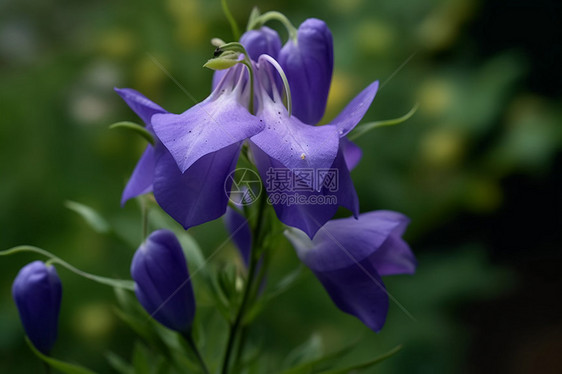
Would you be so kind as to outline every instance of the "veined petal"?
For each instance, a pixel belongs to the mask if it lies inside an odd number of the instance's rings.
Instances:
[[[333,37],[325,22],[317,19],[306,19],[299,27],[297,34],[297,41],[290,40],[284,45],[279,54],[279,62],[287,77],[291,91],[293,106],[293,114],[306,124],[316,124],[323,116],[326,106],[333,70]]]
[[[377,92],[380,83],[376,81],[372,83],[356,96],[340,113],[331,123],[337,127],[339,131],[340,137],[346,136],[361,120],[369,108]]]
[[[137,164],[122,194],[121,205],[124,205],[126,201],[139,195],[151,192],[153,180],[155,163],[155,154],[154,147],[148,144],[143,154]]]
[[[242,102],[240,85],[232,89],[221,83],[216,89],[206,100],[196,105],[180,115],[170,114],[157,114],[152,119],[153,126],[157,136],[170,152],[182,172],[184,172],[204,156],[240,142],[262,131],[264,126],[256,117],[250,114]],[[235,74],[236,70],[231,70],[226,74]],[[225,77],[224,82],[230,77]]]
[[[340,147],[342,150],[346,165],[349,171],[353,170],[357,165],[362,157],[362,151],[360,147],[347,138],[344,137],[340,139]]]
[[[151,118],[154,114],[163,113],[167,113],[164,109],[151,101],[143,95],[137,91],[133,89],[127,88],[121,89],[116,87],[115,90],[127,104],[143,121],[146,125],[148,130],[152,132]]]
[[[369,213],[361,214],[357,220],[350,218],[332,220],[322,227],[312,240],[302,231],[295,229],[287,229],[285,234],[295,248],[299,257],[315,274],[324,286],[334,302],[341,310],[357,317],[366,325],[375,331],[379,331],[384,323],[388,307],[388,295],[380,276],[415,271],[415,259],[408,246],[400,237],[408,221],[407,217],[395,212],[385,211],[375,211]]]
[[[320,281],[330,296],[332,300],[340,310],[356,317],[373,331],[378,332],[382,329],[386,319],[389,304],[388,295],[385,286],[376,269],[369,262],[365,261],[364,262],[353,264],[347,267],[332,271],[314,271],[315,275]]]
[[[238,249],[241,256],[245,264],[248,266],[251,252],[252,237],[250,228],[247,219],[234,209],[228,206],[224,218],[225,224],[232,240]]]
[[[357,217],[359,208],[358,198],[341,153],[336,157],[330,169],[325,170],[327,176],[319,191],[306,187],[306,183],[302,182],[280,163],[266,154],[250,141],[252,153],[269,197],[269,201],[273,206],[277,216],[284,224],[301,229],[312,239],[318,230],[336,214],[339,206],[347,208]],[[280,189],[275,186],[279,185],[273,172],[280,172],[294,182],[290,188]],[[295,184],[300,185],[298,189]]]
[[[401,232],[408,221],[407,217],[399,213],[386,211],[375,211],[358,215],[358,220],[351,217],[329,221],[316,235],[313,240],[314,250],[306,251],[300,250],[299,255],[309,267],[327,270],[334,270],[339,267],[344,267],[371,257],[374,253],[380,249],[388,238],[392,236],[399,238]]]
[[[218,218],[225,213],[228,202],[228,197],[224,190],[230,191],[232,180],[226,177],[235,169],[242,143],[235,143],[220,150],[207,154],[194,163],[189,169],[182,174],[170,153],[164,148],[158,152],[154,176],[154,196],[158,203],[166,212],[186,229]]]
[[[337,154],[339,143],[339,138],[336,126],[327,125],[318,127],[306,125],[293,116],[289,117],[288,113],[281,103],[272,101],[267,95],[263,95],[264,103],[257,116],[266,124],[264,130],[251,138],[252,142],[269,156],[280,162],[285,167],[291,170],[298,176],[301,169],[325,169],[331,166]],[[321,185],[322,179],[317,183]]]

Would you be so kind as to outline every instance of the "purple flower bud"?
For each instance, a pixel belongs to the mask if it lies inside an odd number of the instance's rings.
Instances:
[[[166,327],[179,332],[187,332],[191,326],[195,312],[195,302],[189,274],[185,258],[180,244],[174,234],[168,230],[157,230],[151,234],[139,248],[135,254],[131,266],[131,274],[135,284],[135,293],[140,303],[151,316]]]
[[[57,338],[58,322],[62,293],[62,288],[60,280],[54,266],[48,266],[44,263],[40,261],[34,261],[21,269],[14,281],[12,288],[12,293],[20,315],[21,322],[28,337],[35,347],[44,354],[48,354],[53,346]]]
[[[240,42],[245,48],[248,54],[252,60],[257,61],[259,56],[263,54],[269,55],[275,59],[277,58],[281,49],[281,41],[277,32],[265,26],[257,30],[252,30],[248,31],[241,36]]]
[[[297,41],[289,40],[281,49],[278,60],[286,75],[290,86],[293,108],[293,114],[303,122],[307,124],[316,124],[323,117],[326,106],[333,70],[333,41],[331,33],[325,22],[317,19],[308,19],[299,26],[297,37]]]

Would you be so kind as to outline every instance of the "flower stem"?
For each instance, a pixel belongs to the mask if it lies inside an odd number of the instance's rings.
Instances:
[[[192,351],[196,357],[199,364],[201,368],[205,374],[209,374],[210,373],[192,337],[191,331],[188,331],[190,332],[180,334],[184,337],[184,338],[190,347]]]
[[[252,297],[254,284],[256,279],[258,264],[262,250],[263,239],[263,235],[262,231],[263,227],[264,215],[266,207],[266,200],[263,196],[260,200],[258,215],[253,233],[252,247],[250,263],[247,280],[243,292],[242,301],[235,318],[229,329],[229,333],[223,361],[221,373],[228,374],[230,360],[233,352],[236,339],[243,327],[243,323],[245,315],[249,302]],[[237,357],[241,356],[242,347],[238,347]]]

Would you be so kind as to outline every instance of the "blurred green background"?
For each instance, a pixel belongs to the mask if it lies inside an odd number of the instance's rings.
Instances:
[[[308,338],[328,352],[359,341],[344,362],[364,361],[401,343],[405,349],[370,372],[397,373],[562,373],[562,233],[562,146],[561,4],[553,1],[402,0],[250,1],[230,0],[230,6],[238,22],[244,26],[252,7],[283,12],[297,25],[308,17],[324,18],[334,33],[335,71],[326,119],[332,119],[355,94],[376,78],[384,84],[364,120],[398,118],[419,102],[421,107],[413,118],[400,126],[377,129],[358,140],[365,156],[353,174],[363,210],[392,209],[405,213],[413,219],[406,236],[420,262],[417,275],[385,278],[389,291],[414,318],[410,318],[395,304],[391,305],[387,323],[380,334],[372,333],[352,317],[339,312],[311,273],[267,308],[253,327],[251,339],[267,347],[263,356],[272,369]],[[129,263],[141,237],[139,206],[132,201],[120,209],[120,193],[145,145],[141,139],[121,131],[108,130],[108,124],[122,120],[139,121],[112,89],[116,86],[135,88],[171,112],[180,113],[194,104],[154,62],[155,58],[199,101],[208,96],[212,72],[201,67],[212,54],[211,38],[233,39],[218,0],[112,1],[76,1],[2,0],[0,8],[0,250],[26,243],[46,248],[84,270],[106,276],[129,278]],[[59,338],[53,355],[106,373],[112,372],[103,355],[110,349],[127,359],[132,355],[134,335],[115,315],[113,291],[59,269],[64,288]],[[11,283],[20,267],[39,257],[23,254],[0,258],[0,373],[32,373],[41,371],[41,364],[26,347],[11,293]],[[67,199],[93,206],[122,234],[121,238],[97,234],[77,215],[63,206]],[[190,230],[207,257],[228,236],[219,221]],[[299,264],[288,242],[275,253],[271,284]],[[236,254],[229,245],[209,265],[220,268]],[[198,314],[213,314],[212,308],[203,305]],[[286,39],[286,34],[279,24],[271,23]]]

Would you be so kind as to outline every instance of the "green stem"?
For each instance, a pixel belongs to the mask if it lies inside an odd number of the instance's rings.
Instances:
[[[0,256],[16,254],[22,252],[31,252],[40,254],[49,258],[50,264],[57,263],[78,275],[101,284],[127,289],[133,291],[134,289],[134,282],[125,280],[121,280],[103,277],[88,273],[81,270],[68,263],[60,258],[45,250],[37,247],[24,245],[11,248],[0,252]]]
[[[256,275],[257,265],[259,261],[262,250],[263,238],[262,230],[264,226],[264,214],[266,207],[266,197],[261,197],[258,215],[253,235],[250,265],[248,272],[248,277],[243,292],[242,301],[235,318],[229,329],[229,333],[223,361],[221,373],[228,374],[230,359],[234,350],[235,341],[242,327],[245,315],[249,302],[252,298]],[[238,350],[241,351],[244,347],[239,347]]]
[[[142,236],[141,241],[144,242],[148,235],[148,230],[149,222],[148,220],[149,208],[147,199],[145,197],[141,197],[141,203],[142,225]]]
[[[201,368],[205,374],[209,374],[210,373],[192,337],[191,331],[187,332],[189,333],[183,333],[181,334],[187,342],[195,356],[196,356],[198,362]]]
[[[277,11],[270,11],[259,16],[255,18],[252,24],[248,24],[248,30],[256,29],[271,20],[276,20],[281,22],[285,26],[287,30],[289,35],[289,39],[296,41],[297,39],[297,30],[287,17],[283,14]]]
[[[239,40],[241,34],[238,26],[235,19],[234,18],[228,7],[226,0],[221,0],[221,3],[223,11],[227,19],[230,24],[234,38],[235,40]]]

